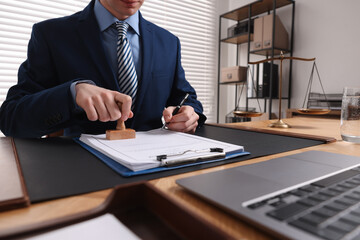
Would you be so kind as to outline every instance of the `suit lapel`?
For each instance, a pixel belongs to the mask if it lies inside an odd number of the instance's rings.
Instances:
[[[142,102],[144,101],[144,96],[146,95],[146,91],[151,80],[152,59],[153,53],[153,33],[149,22],[144,19],[140,13],[140,30],[142,50],[142,72],[140,82],[139,80],[138,85],[137,100],[135,104],[134,114],[139,111],[143,111],[141,109]]]
[[[94,6],[94,1],[92,1],[81,13],[79,20],[78,26],[79,35],[83,41],[84,45],[87,49],[87,53],[90,54],[90,57],[103,79],[102,83],[107,84],[103,86],[110,89],[119,90],[118,84],[107,59],[105,53],[100,37],[100,30],[93,10]]]

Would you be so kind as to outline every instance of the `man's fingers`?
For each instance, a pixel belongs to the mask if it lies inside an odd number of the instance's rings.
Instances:
[[[94,106],[93,105],[89,105],[85,110],[87,117],[90,121],[94,121],[98,120],[98,115],[96,110]]]
[[[173,120],[167,124],[168,128],[171,130],[183,132],[187,132],[191,129],[195,127],[196,128],[198,124],[197,119],[195,116],[185,121],[175,121]]]
[[[130,96],[122,94],[118,93],[120,94],[116,94],[115,99],[115,100],[118,104],[120,106],[121,114],[121,120],[125,121],[133,116],[133,114],[131,110],[132,100]]]
[[[186,128],[182,130],[183,132],[190,133],[195,133],[195,131],[198,125],[198,122],[197,121],[193,123],[193,124]]]
[[[94,106],[96,110],[98,115],[98,119],[103,122],[106,122],[110,120],[110,116],[107,108],[104,102],[104,99],[98,96],[93,98]]]
[[[194,133],[198,125],[198,122],[199,116],[194,110],[191,106],[183,106],[176,115],[172,116],[171,120],[169,121],[167,125],[168,129],[176,131]]]
[[[105,105],[109,114],[110,120],[110,121],[114,121],[118,120],[121,116],[121,112],[118,105],[114,99],[110,99],[106,101],[105,100]]]
[[[188,121],[192,119],[193,121],[197,121],[199,117],[195,112],[193,108],[190,106],[182,106],[179,111],[177,115],[172,116],[171,122],[184,122]]]
[[[170,122],[173,116],[172,117],[172,113],[176,107],[171,106],[167,107],[165,110],[164,108],[163,115],[165,122]]]
[[[131,110],[132,101],[130,96],[106,89],[89,84],[85,83],[80,83],[76,85],[76,102],[79,106],[83,108],[86,113],[89,120],[94,121],[99,120],[103,122],[112,121],[118,120],[120,118],[124,121],[134,116]]]

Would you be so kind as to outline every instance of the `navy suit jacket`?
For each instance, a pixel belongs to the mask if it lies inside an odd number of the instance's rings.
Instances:
[[[68,17],[48,20],[34,25],[28,47],[28,59],[19,67],[18,78],[18,84],[10,88],[7,97],[0,110],[0,124],[1,130],[5,135],[20,137],[39,137],[63,129],[67,132],[101,134],[107,129],[114,129],[117,122],[88,121],[85,112],[74,104],[70,89],[70,85],[75,81],[86,79],[94,81],[97,86],[119,91],[117,79],[111,68],[102,45],[99,27],[93,10],[94,2],[93,0],[84,10]],[[191,105],[200,116],[199,125],[203,123],[206,118],[202,113],[202,105],[197,99],[195,91],[185,78],[184,70],[181,65],[180,43],[178,38],[164,29],[157,26],[145,20],[140,13],[140,39],[142,46],[142,73],[138,83],[137,100],[133,109],[134,117],[126,122],[127,127],[137,130],[147,130],[162,127],[161,118],[164,107],[178,105],[186,93],[191,93],[185,105]]]

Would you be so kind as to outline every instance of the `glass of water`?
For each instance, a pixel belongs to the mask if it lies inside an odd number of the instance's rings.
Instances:
[[[360,143],[360,87],[345,87],[343,93],[341,113],[341,125],[340,130],[342,139],[349,142]]]

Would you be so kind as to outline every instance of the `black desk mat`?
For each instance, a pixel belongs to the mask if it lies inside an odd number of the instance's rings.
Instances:
[[[197,135],[244,146],[245,150],[252,154],[239,157],[225,161],[205,164],[162,172],[126,178],[119,175],[106,165],[71,139],[63,137],[56,138],[34,139],[23,139],[15,138],[14,141],[30,199],[32,203],[91,192],[109,188],[122,184],[144,180],[149,180],[183,173],[254,158],[293,150],[323,144],[324,141],[284,136],[222,127],[207,125],[197,131]]]

